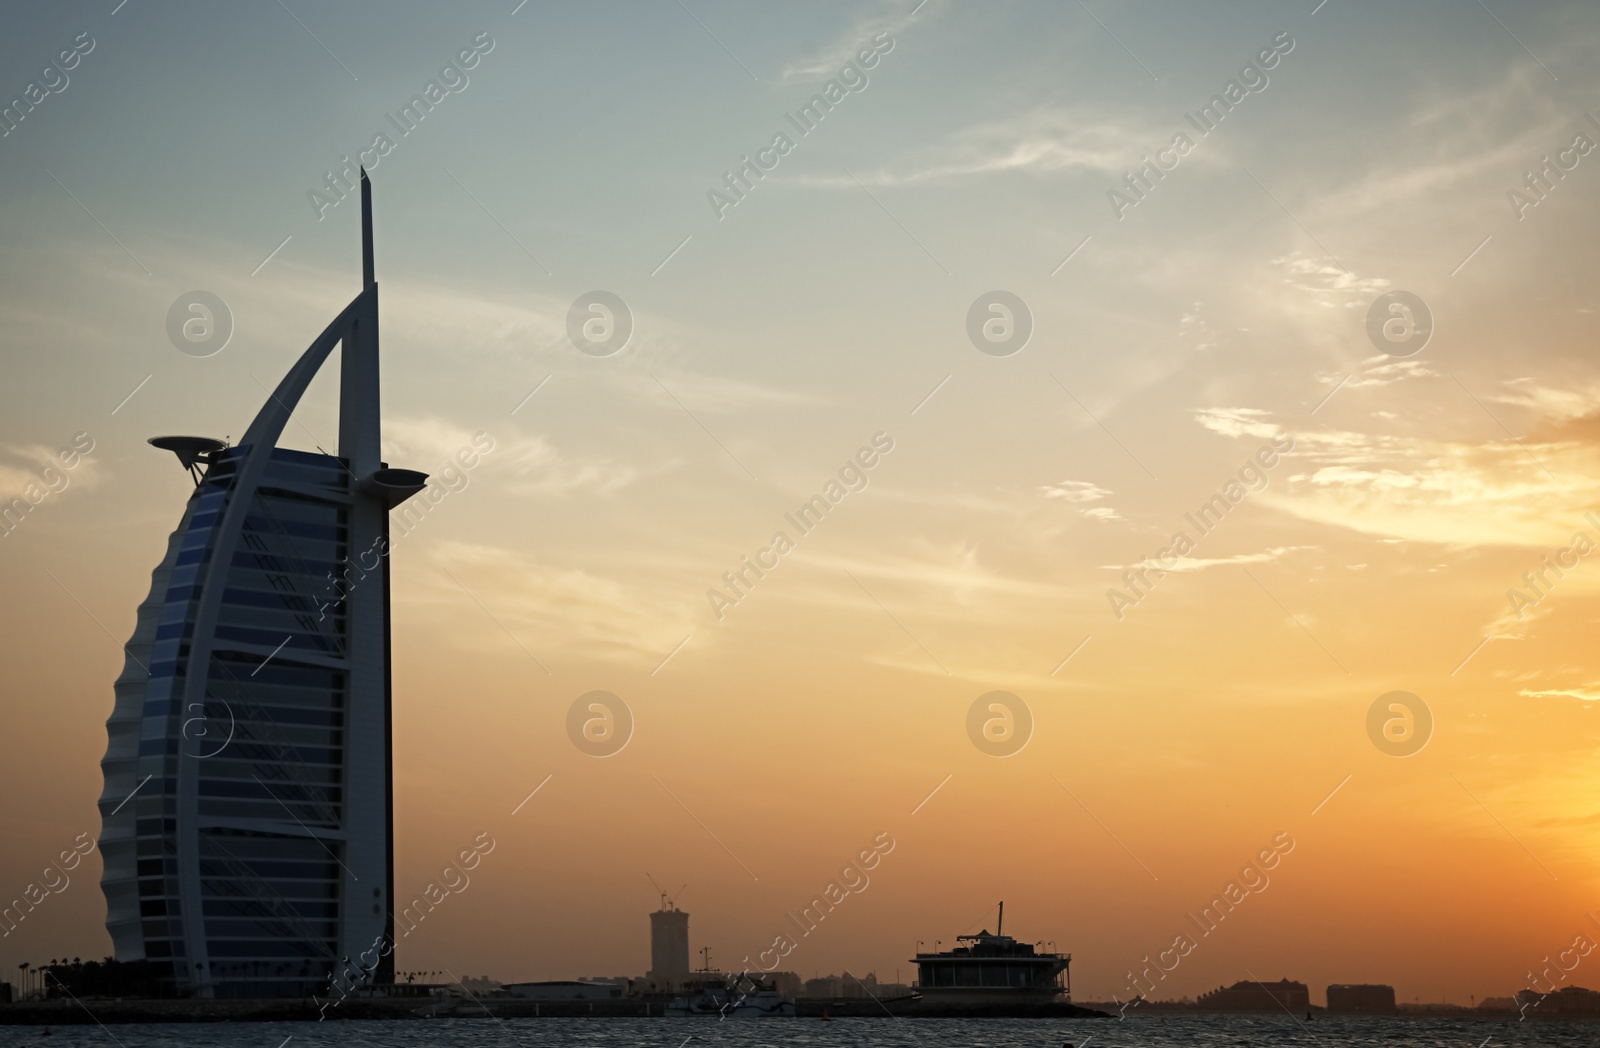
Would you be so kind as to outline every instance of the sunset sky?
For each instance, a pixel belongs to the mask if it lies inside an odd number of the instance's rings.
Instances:
[[[452,5],[286,2],[225,10],[205,3],[99,0],[8,9],[0,51],[7,100],[83,36],[70,77],[0,140],[0,501],[21,496],[81,433],[94,447],[0,542],[1,896],[19,894],[78,833],[99,834],[100,761],[124,642],[193,485],[150,435],[188,432],[237,440],[282,374],[361,286],[357,201],[328,204],[325,176],[388,132],[393,146],[373,167],[386,461],[436,475],[481,432],[494,443],[392,554],[398,896],[411,898],[481,832],[498,842],[463,891],[399,944],[397,967],[522,980],[644,974],[655,879],[690,912],[691,947],[736,970],[882,833],[896,846],[781,968],[911,978],[913,950],[988,926],[1004,898],[1007,932],[1071,952],[1074,998],[1130,997],[1127,973],[1188,932],[1199,944],[1150,996],[1190,996],[1243,979],[1393,984],[1401,1001],[1508,997],[1583,932],[1600,940],[1600,552],[1600,393],[1600,74],[1600,8],[1585,3],[1165,2],[746,4],[709,0]],[[97,855],[0,945],[0,973],[58,956],[109,954]],[[580,352],[568,335],[568,307],[594,289],[620,296],[634,317],[629,343],[609,357]],[[167,335],[168,307],[197,288],[225,301],[236,329],[214,356],[181,353]],[[622,697],[635,723],[626,748],[599,759],[568,737],[568,708],[596,689]],[[1421,298],[1434,321],[1422,351],[1391,356],[1367,337],[1368,308],[1391,290]],[[1033,735],[1014,756],[985,754],[968,734],[969,708],[995,690],[1027,703]],[[1395,690],[1421,697],[1434,726],[1421,752],[1393,757],[1368,735],[1369,708]],[[969,307],[996,289],[1021,298],[1034,328],[1020,352],[982,353],[968,336]],[[1208,937],[1189,922],[1283,834],[1294,848]],[[284,435],[291,447],[334,447],[338,374],[327,368]],[[881,434],[875,463],[809,534],[786,521]],[[477,39],[478,62],[408,135],[389,120]],[[779,532],[794,543],[720,618],[708,595]],[[877,39],[875,61],[808,135],[788,120]],[[725,176],[783,133],[793,146],[731,207]],[[1255,85],[1208,134],[1188,119],[1236,80]],[[1244,471],[1229,511],[1204,535],[1188,519]],[[1175,163],[1135,204],[1125,176],[1163,153]],[[1600,953],[1569,979],[1600,988]],[[1194,547],[1154,564],[1182,530]]]

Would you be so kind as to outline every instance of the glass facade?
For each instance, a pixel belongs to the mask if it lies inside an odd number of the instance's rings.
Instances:
[[[345,888],[340,830],[345,825],[344,750],[350,671],[342,577],[349,551],[350,475],[340,459],[277,448],[254,490],[225,574],[201,703],[183,702],[199,614],[199,576],[216,553],[220,525],[245,447],[219,453],[194,495],[179,530],[147,659],[148,677],[141,708],[137,755],[139,777],[151,776],[132,801],[140,933],[146,958],[180,986],[198,981],[187,967],[178,826],[180,765],[194,776],[199,905],[207,948],[209,982],[217,996],[295,996],[325,987],[340,958],[338,918]],[[101,814],[109,820],[114,804],[108,799]]]

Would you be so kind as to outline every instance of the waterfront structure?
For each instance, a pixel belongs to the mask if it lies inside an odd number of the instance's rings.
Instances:
[[[1513,999],[1520,1018],[1557,1016],[1562,1017],[1600,1017],[1600,992],[1577,986],[1568,986],[1552,992],[1541,992],[1531,989],[1524,989],[1517,992]]]
[[[512,996],[523,999],[541,1001],[587,1001],[620,999],[629,992],[628,979],[616,980],[564,980],[505,984],[504,989]]]
[[[235,446],[202,437],[157,437],[151,444],[175,452],[196,483],[138,614],[110,715],[101,807],[107,925],[118,962],[145,962],[161,992],[202,997],[257,997],[336,993],[393,982],[391,686],[389,618],[388,511],[423,488],[427,476],[380,462],[378,286],[374,274],[370,182],[361,173],[363,288],[290,368]],[[292,411],[335,346],[341,347],[338,454],[316,454],[277,447]]]
[[[1327,1011],[1331,1014],[1396,1014],[1395,992],[1392,986],[1377,984],[1336,984],[1328,986],[1326,991]]]
[[[678,989],[691,974],[688,932],[688,913],[679,909],[663,892],[661,896],[661,908],[650,913],[651,937],[651,968],[646,977],[662,990]]]
[[[1309,992],[1305,984],[1284,979],[1278,982],[1240,981],[1227,988],[1220,987],[1200,996],[1195,1003],[1195,1008],[1202,1011],[1279,1013],[1286,1010],[1293,1015],[1308,1014],[1310,1009]]]
[[[995,934],[982,930],[978,934],[957,936],[957,946],[949,951],[916,954],[912,961],[918,966],[917,989],[929,1004],[978,1005],[996,1007],[1054,1003],[1063,999],[1070,1000],[1070,954],[1038,951],[1035,945],[1003,935],[1003,902]]]

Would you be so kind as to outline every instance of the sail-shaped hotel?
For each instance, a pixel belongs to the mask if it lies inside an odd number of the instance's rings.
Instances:
[[[292,366],[234,447],[203,437],[156,437],[150,443],[176,453],[196,483],[138,614],[109,722],[101,809],[107,924],[119,962],[143,961],[163,992],[201,997],[270,997],[348,989],[350,963],[391,933],[393,842],[388,558],[357,580],[347,573],[349,551],[387,550],[388,511],[423,488],[427,476],[380,462],[378,286],[374,277],[370,182],[361,174],[364,287]],[[314,454],[277,447],[291,412],[336,345],[340,350],[338,454]],[[392,983],[392,956],[386,956],[359,979]]]

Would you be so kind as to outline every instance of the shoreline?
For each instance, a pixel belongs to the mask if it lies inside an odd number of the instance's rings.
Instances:
[[[514,998],[483,998],[475,1001],[452,998],[349,998],[327,1006],[310,999],[277,999],[255,1000],[60,999],[0,1005],[0,1026],[45,1026],[99,1023],[301,1022],[306,1021],[513,1018],[661,1018],[669,999],[635,998],[589,1001],[575,1000],[537,1001]],[[1111,1019],[1111,1014],[1066,1003],[999,1008],[954,1005],[932,1006],[909,1000],[882,1002],[870,999],[796,1001],[796,1018],[964,1018]]]
[[[478,1003],[460,999],[348,998],[322,1013],[322,1004],[308,999],[224,1000],[92,999],[81,1001],[68,999],[0,1004],[0,1026],[65,1026],[97,1023],[118,1024],[256,1022],[359,1021],[396,1021],[433,1019],[608,1018],[662,1018],[666,1000],[641,998],[593,1001],[538,1001],[500,998],[483,999]],[[1116,1019],[1111,1013],[1067,1003],[1001,1008],[948,1005],[940,1006],[905,1000],[882,1002],[870,999],[836,1001],[809,999],[797,1001],[796,1019],[829,1018]],[[1515,1013],[1480,1013],[1464,1010],[1457,1012],[1379,1015],[1317,1013],[1315,1022],[1453,1020],[1484,1022],[1515,1022]],[[1166,1009],[1142,1011],[1140,1018],[1207,1017],[1217,1018],[1274,1014]],[[1600,1016],[1537,1016],[1543,1022],[1567,1020],[1591,1023]]]

